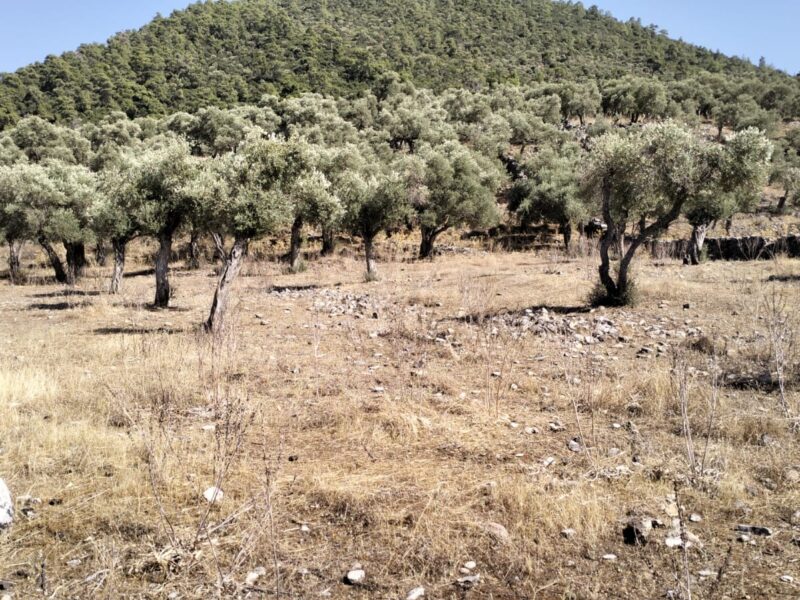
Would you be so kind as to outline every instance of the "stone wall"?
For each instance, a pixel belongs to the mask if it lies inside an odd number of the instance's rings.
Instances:
[[[783,255],[791,257],[800,257],[800,235],[792,235],[772,240],[759,236],[753,236],[738,238],[723,238],[707,239],[704,246],[707,258],[711,260],[755,260],[770,259],[777,255]],[[688,240],[655,240],[644,244],[652,257],[658,259],[682,259],[687,253],[689,244]]]

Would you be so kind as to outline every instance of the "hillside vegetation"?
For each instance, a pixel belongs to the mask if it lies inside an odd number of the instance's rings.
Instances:
[[[377,86],[383,73],[391,69],[419,86],[440,90],[452,87],[483,88],[499,83],[527,84],[546,81],[606,81],[628,75],[654,76],[665,82],[691,81],[688,87],[706,99],[747,95],[765,110],[774,110],[786,117],[800,115],[797,79],[777,71],[671,39],[657,28],[634,21],[620,23],[595,7],[541,0],[338,0],[242,0],[200,2],[167,18],[159,17],[142,29],[116,35],[105,45],[90,44],[0,77],[0,128],[30,114],[53,120],[94,119],[120,109],[132,117],[256,102],[266,93],[285,95],[310,91],[332,95],[345,95]]]

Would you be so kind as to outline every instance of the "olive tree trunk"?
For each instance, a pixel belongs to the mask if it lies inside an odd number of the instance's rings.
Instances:
[[[155,267],[156,289],[154,306],[158,308],[167,308],[169,305],[171,291],[169,279],[169,262],[171,257],[172,249],[173,235],[174,231],[172,229],[163,231],[159,235],[159,249],[156,258]]]
[[[336,249],[336,231],[331,227],[322,227],[322,245],[321,256],[330,256],[334,254]]]
[[[302,238],[303,218],[299,216],[295,218],[295,219],[292,225],[291,234],[289,256],[289,263],[291,271],[296,272],[298,271],[300,267],[301,249],[303,240]]]
[[[23,279],[21,271],[21,252],[24,242],[20,240],[12,240],[8,240],[9,254],[8,260],[9,270],[9,280],[12,285],[16,285],[22,283]]]
[[[433,227],[427,227],[423,226],[421,229],[421,241],[419,253],[419,259],[426,259],[432,257],[434,253],[436,240],[440,234],[444,232],[448,227],[441,227],[437,228]]]
[[[699,265],[700,263],[702,251],[708,228],[708,224],[699,224],[693,226],[693,228],[689,244],[688,253],[688,261],[693,265]]]
[[[55,278],[58,283],[66,284],[68,281],[67,273],[60,258],[50,242],[45,237],[40,237],[38,241],[40,245],[44,250],[53,269]]]
[[[377,278],[377,267],[374,252],[374,235],[372,236],[366,236],[364,239],[365,255],[367,274],[368,279],[372,279]]]
[[[563,238],[565,249],[568,253],[571,247],[572,233],[572,228],[570,223],[566,222],[561,224],[559,228]]]
[[[780,198],[777,207],[777,212],[782,213],[785,209],[786,204],[789,193],[788,194],[788,190],[785,195]]]
[[[123,279],[126,254],[127,240],[121,239],[114,239],[112,242],[114,257],[114,262],[110,288],[110,294],[118,294],[120,291]]]
[[[192,230],[189,243],[188,252],[188,267],[192,270],[198,270],[200,267],[200,261],[199,232],[195,230]]]
[[[224,329],[225,319],[228,308],[231,288],[242,267],[247,252],[249,240],[237,238],[234,242],[232,249],[226,253],[223,246],[222,251],[225,257],[208,319],[205,324],[205,330],[216,335]],[[215,239],[219,248],[221,242]]]
[[[105,242],[102,240],[98,240],[95,247],[95,259],[98,266],[103,267],[106,265],[107,259],[107,250]]]
[[[67,273],[68,283],[72,285],[78,282],[80,278],[84,275],[87,262],[86,257],[85,244],[82,242],[64,242],[65,252],[66,250]]]
[[[671,205],[670,210],[648,226],[642,221],[636,236],[621,255],[615,278],[611,274],[610,251],[617,237],[624,239],[625,223],[616,223],[612,217],[613,192],[610,185],[604,185],[602,192],[602,200],[603,218],[608,226],[601,240],[600,248],[601,262],[599,269],[600,281],[606,292],[605,303],[618,306],[631,303],[632,282],[630,278],[630,268],[638,248],[648,239],[664,231],[671,223],[677,219],[685,202],[685,197],[676,198]]]

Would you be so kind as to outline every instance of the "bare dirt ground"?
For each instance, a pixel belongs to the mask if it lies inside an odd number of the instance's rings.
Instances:
[[[214,289],[213,265],[192,273],[175,266],[175,299],[171,311],[151,311],[153,282],[144,262],[132,265],[121,297],[105,295],[105,270],[95,269],[73,290],[43,282],[0,288],[0,472],[16,497],[16,522],[0,539],[0,581],[11,598],[404,598],[421,585],[427,598],[681,598],[751,598],[797,598],[800,591],[800,447],[791,423],[800,410],[795,336],[800,330],[800,260],[709,264],[693,267],[641,259],[636,270],[641,300],[636,308],[589,310],[584,303],[596,277],[596,258],[527,253],[489,254],[474,249],[424,262],[404,261],[398,241],[382,247],[381,281],[365,284],[361,261],[347,255],[309,262],[307,272],[287,276],[276,263],[252,262],[237,285],[234,326],[215,344],[198,331]],[[769,528],[769,535],[735,531],[742,523]],[[364,581],[350,586],[343,580],[354,569],[364,570]],[[225,494],[212,505],[202,495],[215,485]]]

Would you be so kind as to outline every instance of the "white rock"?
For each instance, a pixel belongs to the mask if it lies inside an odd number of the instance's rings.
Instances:
[[[564,529],[560,532],[561,536],[567,539],[569,539],[575,536],[577,532],[573,529],[571,528],[568,528]]]
[[[607,554],[603,555],[602,559],[608,561],[615,561],[617,558],[618,557],[614,554],[608,553],[610,554]]]
[[[481,576],[478,574],[459,578],[457,581],[458,585],[463,588],[468,589],[473,587],[480,583]]]
[[[692,513],[689,518],[690,521],[694,523],[698,523],[702,521],[702,516],[696,513]]]
[[[347,573],[346,578],[347,583],[352,585],[356,585],[362,583],[366,577],[366,572],[362,569],[353,569]]]
[[[410,591],[407,596],[405,600],[419,600],[425,596],[425,587],[419,586]]]
[[[14,511],[13,508],[13,502],[10,491],[7,486],[4,480],[0,478],[0,530],[10,527],[13,522]]]
[[[705,569],[698,572],[699,576],[704,578],[713,577],[717,577],[719,573],[715,571],[710,569]]]
[[[510,539],[510,535],[506,528],[501,524],[494,522],[489,522],[484,525],[484,530],[491,535],[497,539],[501,541],[507,541]]]
[[[784,582],[785,583],[791,583],[795,580],[794,579],[792,576],[788,575],[784,575],[780,577],[780,581]]]
[[[224,497],[224,493],[221,489],[212,486],[205,491],[203,495],[207,502],[214,504],[222,501]]]
[[[463,567],[471,571],[475,569],[477,565],[478,564],[474,561],[469,561],[463,564]]]
[[[266,569],[263,567],[259,567],[248,573],[245,582],[248,587],[253,587],[258,581],[262,577],[266,574]]]
[[[570,440],[568,443],[568,447],[572,452],[579,453],[583,451],[583,448],[580,442],[576,439]]]
[[[556,459],[553,457],[546,457],[542,462],[542,463],[544,467],[548,467],[555,463]]]

